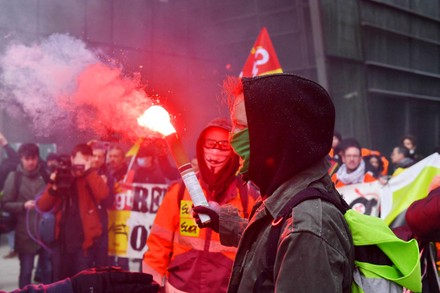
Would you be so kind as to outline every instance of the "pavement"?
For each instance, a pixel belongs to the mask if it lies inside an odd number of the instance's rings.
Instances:
[[[19,261],[18,257],[13,258],[9,259],[4,259],[3,256],[7,255],[10,251],[7,240],[6,234],[0,234],[0,290],[7,291],[11,291],[18,288],[19,265]]]
[[[8,292],[18,288],[19,266],[19,261],[18,257],[8,259],[4,259],[3,256],[7,255],[10,251],[7,240],[7,234],[0,234],[0,291],[6,291]],[[129,263],[130,271],[137,271],[139,268],[139,263],[132,259]],[[37,258],[36,256],[34,267],[34,274],[36,265]]]

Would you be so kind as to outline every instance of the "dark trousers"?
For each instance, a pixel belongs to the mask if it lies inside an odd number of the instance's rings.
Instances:
[[[76,251],[72,253],[68,253],[62,249],[63,248],[57,245],[54,249],[52,258],[53,270],[53,281],[58,281],[73,276],[79,272],[90,267],[90,253],[88,250],[87,252],[80,248]]]
[[[109,259],[109,265],[114,266],[118,266],[122,268],[124,270],[129,271],[129,258],[123,257],[110,256]]]
[[[109,265],[108,246],[108,235],[107,233],[103,233],[95,242],[91,249],[89,250],[90,254],[90,258],[89,259],[90,261],[89,266],[92,267],[100,267],[107,266]]]
[[[31,283],[32,273],[34,266],[35,255],[36,256],[38,255],[39,259],[41,259],[40,263],[40,267],[42,276],[41,282],[45,284],[49,284],[52,280],[51,276],[52,274],[51,270],[50,255],[47,251],[41,248],[35,253],[19,253],[20,268],[19,279],[19,289]]]

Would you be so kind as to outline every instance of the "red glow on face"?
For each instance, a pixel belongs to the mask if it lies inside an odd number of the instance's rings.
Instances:
[[[150,107],[140,116],[137,119],[139,125],[160,133],[165,136],[169,135],[176,132],[175,128],[173,126],[170,121],[170,117],[168,112],[164,108],[160,106],[155,105]]]

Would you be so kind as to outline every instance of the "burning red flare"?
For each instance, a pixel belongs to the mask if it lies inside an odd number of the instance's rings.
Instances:
[[[162,107],[157,105],[153,105],[146,110],[142,115],[137,118],[138,124],[141,126],[146,127],[152,130],[160,133],[165,136],[168,136],[177,132],[173,126],[170,121],[170,117],[168,112]]]
[[[209,206],[203,191],[193,169],[191,164],[180,140],[175,129],[171,123],[169,114],[163,107],[156,105],[150,107],[140,116],[137,119],[139,125],[160,133],[164,136],[172,154],[185,185],[195,206]],[[202,223],[208,222],[211,220],[208,215],[200,214],[199,216]]]

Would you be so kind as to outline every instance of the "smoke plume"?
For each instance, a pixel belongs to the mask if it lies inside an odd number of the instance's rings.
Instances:
[[[42,41],[28,46],[17,42],[9,44],[0,59],[1,74],[0,79],[0,104],[12,117],[19,118],[25,116],[30,118],[34,134],[41,136],[49,136],[61,130],[75,128],[88,131],[93,130],[97,135],[102,137],[112,132],[131,140],[136,137],[145,135],[145,131],[137,125],[136,119],[152,102],[142,89],[139,75],[127,76],[122,74],[122,69],[114,64],[105,63],[99,58],[99,54],[87,48],[84,42],[67,35],[55,34]]]

